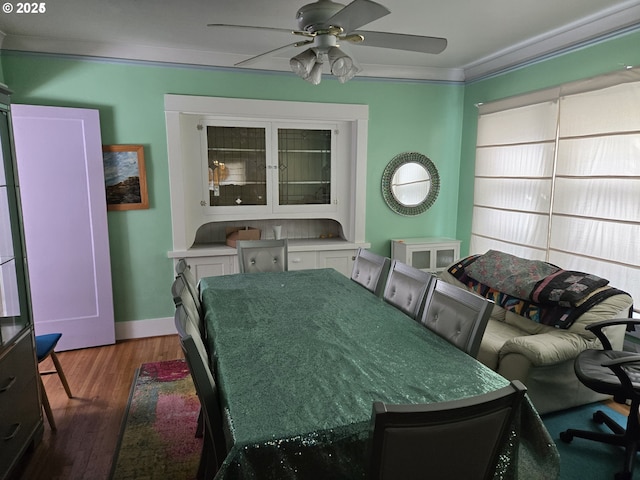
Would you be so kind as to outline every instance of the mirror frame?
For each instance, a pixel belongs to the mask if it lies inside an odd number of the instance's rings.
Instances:
[[[382,177],[382,192],[384,200],[391,210],[401,215],[408,216],[418,215],[429,209],[433,204],[438,196],[440,185],[439,175],[436,167],[430,159],[424,155],[417,152],[405,152],[394,156],[384,169]],[[431,182],[430,188],[424,200],[416,205],[407,206],[399,202],[392,192],[392,179],[399,168],[408,163],[417,163],[423,166],[429,175]]]

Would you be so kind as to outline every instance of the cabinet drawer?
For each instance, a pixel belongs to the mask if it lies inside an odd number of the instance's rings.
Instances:
[[[0,398],[0,476],[11,468],[13,463],[17,460],[26,447],[40,421],[40,407],[38,391],[37,377],[32,376],[30,381],[20,389],[9,388]]]
[[[316,256],[317,256],[315,251],[306,251],[302,252],[290,251],[288,253],[288,269],[291,270],[316,269]]]
[[[0,359],[0,401],[7,391],[15,390],[21,390],[36,374],[36,366],[30,334],[26,334],[11,347],[8,350]]]

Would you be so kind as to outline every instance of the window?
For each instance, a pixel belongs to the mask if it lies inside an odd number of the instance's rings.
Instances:
[[[481,253],[492,248],[529,258],[549,261],[564,268],[589,272],[608,279],[613,286],[627,291],[637,300],[640,295],[640,71],[627,71],[621,74],[610,75],[480,107],[476,160],[474,205],[470,252]]]

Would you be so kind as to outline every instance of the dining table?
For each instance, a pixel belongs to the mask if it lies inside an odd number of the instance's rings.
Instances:
[[[199,283],[208,347],[221,402],[228,453],[215,478],[227,480],[254,479],[367,479],[373,402],[379,401],[391,404],[415,404],[441,402],[479,395],[499,389],[509,384],[507,380],[352,280],[332,269],[317,269],[266,273],[247,273],[202,278]],[[503,442],[494,478],[509,479],[553,479],[559,476],[559,453],[531,402],[525,397],[507,438]]]

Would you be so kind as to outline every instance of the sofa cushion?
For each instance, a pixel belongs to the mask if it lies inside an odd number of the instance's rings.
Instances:
[[[514,327],[494,319],[490,318],[485,330],[477,358],[483,364],[496,371],[498,370],[501,350],[505,343],[515,336],[523,335],[521,331]]]

